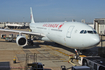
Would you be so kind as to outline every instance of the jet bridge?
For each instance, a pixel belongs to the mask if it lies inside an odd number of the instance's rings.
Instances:
[[[105,35],[105,18],[97,18],[95,19],[94,20],[94,29],[98,32],[96,33],[103,34]]]

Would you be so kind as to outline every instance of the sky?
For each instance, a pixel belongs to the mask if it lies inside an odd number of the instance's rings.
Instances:
[[[73,19],[74,19],[79,22],[83,19],[85,19],[86,22],[94,22],[92,21],[96,18],[105,18],[105,0],[0,0],[0,22],[30,22],[30,7],[32,7],[33,13],[34,18],[36,22],[53,22],[70,21]]]

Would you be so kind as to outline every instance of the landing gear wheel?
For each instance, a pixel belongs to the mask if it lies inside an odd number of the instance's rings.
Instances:
[[[28,40],[28,44],[29,46],[33,46],[33,41],[32,40]]]
[[[75,55],[75,59],[78,60],[79,59],[79,55]]]
[[[79,54],[80,56],[80,50],[77,51],[77,49],[75,49],[76,55],[75,53],[75,58],[76,60],[80,59]]]

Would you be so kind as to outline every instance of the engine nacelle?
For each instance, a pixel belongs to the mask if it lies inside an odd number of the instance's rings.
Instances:
[[[25,36],[18,36],[16,39],[16,41],[17,45],[23,47],[27,45],[27,40]]]

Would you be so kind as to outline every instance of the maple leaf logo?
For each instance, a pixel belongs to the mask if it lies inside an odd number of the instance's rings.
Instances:
[[[30,17],[32,20],[32,15]]]
[[[60,25],[59,25],[58,29],[60,29],[64,24],[64,23]]]

